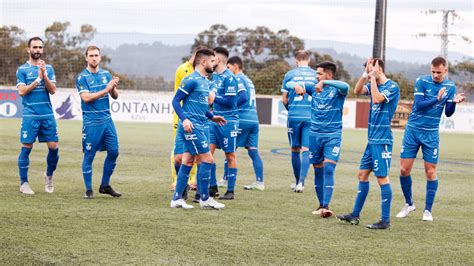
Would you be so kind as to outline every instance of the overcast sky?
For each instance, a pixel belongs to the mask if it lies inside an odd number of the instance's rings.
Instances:
[[[89,0],[71,1],[45,0],[41,1],[19,0],[0,0],[0,24],[5,25],[16,25],[26,30],[28,35],[42,35],[44,29],[54,21],[68,21],[72,23],[71,30],[78,31],[81,24],[90,23],[100,32],[125,32],[181,34],[195,34],[204,30],[213,24],[220,23],[231,29],[242,27],[266,26],[275,31],[284,28],[289,29],[292,34],[304,39],[319,39],[371,44],[373,39],[373,24],[375,12],[375,0],[240,0],[227,1],[223,0],[138,0],[134,1],[118,0]],[[431,9],[454,9],[461,19],[450,20],[449,27],[450,33],[466,36],[473,40],[473,0],[388,0],[387,23],[387,46],[402,49],[415,49],[440,52],[440,40],[434,37],[416,38],[415,35],[421,32],[432,34],[440,33],[442,17],[441,13],[433,14],[426,14],[422,12]],[[474,56],[473,45],[465,42],[459,37],[451,37],[449,49],[469,55]]]

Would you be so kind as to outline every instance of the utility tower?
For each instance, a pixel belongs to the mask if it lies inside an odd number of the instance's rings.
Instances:
[[[437,10],[432,9],[425,11],[421,11],[427,15],[430,14],[442,13],[442,31],[438,34],[419,33],[414,37],[423,37],[432,36],[440,38],[441,42],[441,48],[440,55],[444,57],[448,61],[448,53],[449,37],[461,37],[462,40],[466,42],[471,43],[471,41],[469,37],[453,33],[449,33],[448,29],[449,23],[448,25],[450,14],[452,19],[453,24],[455,19],[463,19],[453,10],[445,10],[447,9]]]

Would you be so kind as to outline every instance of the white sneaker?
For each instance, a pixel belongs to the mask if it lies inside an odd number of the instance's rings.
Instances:
[[[45,192],[49,193],[53,193],[54,191],[53,176],[47,176],[46,173],[44,177],[45,185]]]
[[[244,189],[247,190],[254,190],[263,191],[265,189],[264,182],[253,182],[252,184],[244,186]]]
[[[20,192],[24,194],[32,195],[36,194],[35,193],[30,187],[28,182],[24,182],[20,187]]]
[[[433,221],[433,217],[430,211],[426,210],[424,210],[423,216],[422,220],[425,221]]]
[[[296,185],[296,183],[291,183],[290,186],[291,190],[294,191],[295,191]]]
[[[200,205],[201,209],[221,209],[225,208],[225,205],[216,201],[211,197],[209,197],[206,201],[200,200]]]
[[[295,192],[298,193],[303,193],[304,189],[304,187],[302,183],[298,183],[298,184],[295,188]]]
[[[414,204],[410,206],[411,205],[406,204],[405,205],[402,209],[396,216],[398,218],[405,218],[412,212],[416,210],[416,208]]]
[[[217,184],[219,188],[227,187],[228,181],[223,179],[222,179],[218,181]]]
[[[172,200],[170,204],[170,207],[173,208],[177,208],[190,209],[194,208],[194,206],[187,204],[185,200],[183,199],[180,199],[176,200]]]

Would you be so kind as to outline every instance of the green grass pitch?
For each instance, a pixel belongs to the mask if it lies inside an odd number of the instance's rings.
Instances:
[[[169,204],[171,199],[169,155],[172,147],[171,124],[116,123],[120,144],[120,157],[110,184],[123,193],[123,198],[115,199],[98,193],[105,153],[99,153],[95,158],[93,181],[96,197],[92,200],[81,199],[84,191],[81,169],[81,121],[58,121],[60,140],[60,160],[55,176],[55,192],[51,195],[44,192],[42,176],[45,170],[46,145],[36,143],[30,158],[29,184],[36,193],[33,197],[20,194],[17,161],[20,145],[18,137],[21,121],[17,119],[2,119],[0,123],[0,264],[29,264],[33,263],[84,264],[286,264],[470,264],[474,263],[473,241],[474,199],[473,195],[474,159],[474,139],[472,134],[441,134],[439,173],[440,185],[433,210],[434,222],[425,222],[421,220],[425,194],[425,180],[422,160],[416,160],[413,176],[414,198],[418,209],[406,219],[398,219],[394,217],[404,203],[398,179],[400,145],[403,132],[396,132],[390,176],[394,194],[392,208],[392,229],[384,231],[367,230],[364,225],[378,220],[380,213],[380,191],[375,179],[371,175],[371,189],[363,210],[359,226],[345,225],[333,218],[325,219],[312,215],[311,210],[317,206],[313,184],[313,171],[310,169],[304,194],[292,193],[289,186],[293,179],[285,128],[261,127],[260,150],[264,163],[266,190],[262,192],[244,191],[242,187],[254,180],[251,162],[244,149],[238,151],[239,169],[235,201],[228,202],[223,211],[170,209]],[[337,213],[351,211],[356,193],[358,164],[367,140],[365,130],[344,130],[341,159],[335,174],[336,185],[331,207]],[[223,154],[218,151],[216,158],[218,165],[218,177],[222,172]]]

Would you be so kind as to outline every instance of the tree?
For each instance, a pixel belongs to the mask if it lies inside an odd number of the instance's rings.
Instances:
[[[0,53],[2,56],[2,64],[0,64],[0,84],[11,85],[16,84],[16,70],[19,66],[25,62],[26,46],[26,42],[24,42],[24,31],[16,26],[2,26],[0,29]]]
[[[303,41],[296,37],[291,35],[289,31],[285,29],[274,32],[268,28],[263,26],[259,26],[254,29],[248,28],[238,28],[235,30],[230,30],[224,25],[221,24],[211,25],[209,29],[201,32],[197,35],[191,48],[193,51],[198,45],[203,45],[211,48],[220,46],[228,49],[232,54],[236,54],[242,57],[246,73],[251,77],[256,87],[257,93],[279,93],[282,80],[284,75],[290,68],[287,61],[297,50],[304,49],[304,45]]]
[[[337,65],[337,69],[336,74],[333,79],[340,80],[344,80],[348,82],[350,82],[351,78],[350,74],[345,70],[342,62],[338,60],[334,60],[332,56],[328,54],[321,54],[317,52],[313,51],[312,56],[310,63],[310,66],[315,69],[317,64],[325,61],[329,61],[334,63]]]
[[[93,39],[96,29],[91,25],[85,24],[81,26],[80,31],[77,35],[71,35],[68,31],[70,24],[69,22],[55,22],[45,29],[44,47],[44,53],[43,57],[47,63],[52,65],[56,73],[58,87],[75,87],[75,77],[85,68],[86,64],[84,52],[87,45]],[[0,51],[4,57],[3,59],[5,63],[0,66],[0,83],[5,84],[12,85],[16,83],[15,73],[18,66],[22,64],[28,59],[26,50],[27,46],[27,40],[24,35],[24,31],[16,26],[5,26],[0,29],[1,42],[0,40]],[[121,87],[133,86],[133,81],[108,69],[112,73],[121,77]],[[111,60],[106,55],[102,55],[101,67],[107,69],[107,65]]]

